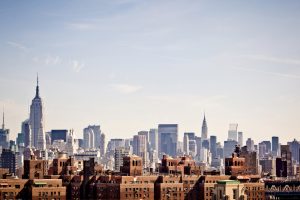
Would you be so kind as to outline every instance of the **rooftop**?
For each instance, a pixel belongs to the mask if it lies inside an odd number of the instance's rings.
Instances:
[[[234,180],[220,180],[216,182],[219,184],[238,184],[241,182]]]

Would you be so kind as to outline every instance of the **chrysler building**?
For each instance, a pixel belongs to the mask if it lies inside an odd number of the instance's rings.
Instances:
[[[39,150],[45,150],[46,146],[45,135],[44,131],[43,110],[43,105],[42,100],[39,94],[39,87],[38,78],[37,76],[37,81],[36,92],[35,96],[30,107],[30,117],[31,137],[31,146],[34,147]]]

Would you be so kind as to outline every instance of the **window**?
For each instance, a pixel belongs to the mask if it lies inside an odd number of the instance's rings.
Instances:
[[[237,199],[237,189],[233,189],[233,199]]]
[[[20,187],[20,185],[14,185],[16,186],[14,187],[19,189]]]

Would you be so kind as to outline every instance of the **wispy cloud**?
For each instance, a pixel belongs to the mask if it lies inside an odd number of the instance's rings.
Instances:
[[[285,58],[279,57],[270,56],[260,55],[243,55],[245,56],[241,56],[243,57],[255,60],[271,62],[276,63],[287,64],[300,65],[300,59]]]
[[[61,60],[59,56],[49,56],[51,55],[47,56],[45,60],[45,64],[49,65],[50,64],[56,65],[57,64],[61,63]]]
[[[168,104],[173,104],[182,105],[189,104],[189,106],[197,107],[201,107],[205,106],[210,107],[216,107],[222,105],[222,104],[227,98],[228,97],[222,94],[218,94],[210,96],[206,96],[187,94],[182,95],[176,94],[177,95],[172,94],[174,95],[152,95],[147,98],[151,100],[151,101]],[[186,100],[189,99],[189,101]]]
[[[233,69],[245,71],[252,72],[261,73],[270,75],[277,76],[285,78],[300,79],[300,75],[295,74],[283,73],[268,71],[256,69],[243,67],[234,67]]]
[[[27,51],[30,49],[24,45],[20,43],[11,41],[7,41],[7,45],[8,44],[11,46],[23,51]]]
[[[57,65],[62,63],[63,62],[62,58],[59,57],[61,56],[57,56],[47,55],[48,56],[41,57],[35,56],[32,58],[33,62],[41,64],[50,65]]]
[[[77,59],[71,59],[71,60],[63,58],[59,56],[47,55],[48,56],[44,56],[38,57],[40,56],[34,56],[32,59],[33,62],[38,64],[41,65],[47,65],[51,66],[58,65],[62,65],[71,67],[72,70],[77,73],[81,71],[85,66],[85,64],[84,62]]]
[[[84,63],[77,60],[73,60],[71,61],[73,70],[78,73],[79,72],[85,67],[85,64]]]
[[[129,94],[134,93],[140,91],[143,87],[138,85],[124,84],[112,84],[111,86],[117,91],[123,94]]]
[[[71,29],[83,31],[92,30],[96,28],[95,24],[89,23],[69,23],[71,24],[67,24],[67,27]]]

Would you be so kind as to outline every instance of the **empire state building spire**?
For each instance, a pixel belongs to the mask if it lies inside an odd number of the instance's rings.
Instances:
[[[38,73],[37,75],[37,79],[36,92],[36,96],[34,97],[39,98],[39,86]]]

